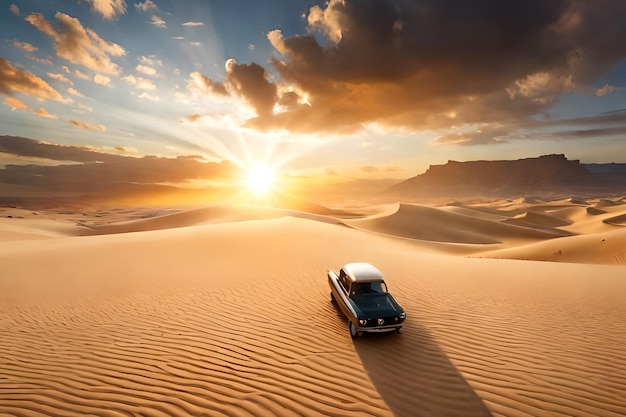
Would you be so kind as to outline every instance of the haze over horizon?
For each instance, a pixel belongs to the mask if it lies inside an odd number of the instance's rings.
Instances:
[[[626,25],[626,2],[606,1],[593,3],[571,0],[495,2],[351,0],[311,1],[158,1],[90,0],[74,2],[11,1],[0,14],[0,122],[2,126],[0,144],[0,183],[23,186],[36,185],[35,176],[57,181],[75,177],[128,184],[158,186],[212,187],[230,182],[245,170],[259,176],[259,167],[269,167],[271,174],[300,182],[300,186],[364,179],[402,180],[425,171],[429,165],[456,161],[515,159],[558,153],[585,163],[626,162]],[[8,140],[8,135],[35,140]]]

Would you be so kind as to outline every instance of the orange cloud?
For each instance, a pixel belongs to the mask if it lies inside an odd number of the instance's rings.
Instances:
[[[99,131],[103,132],[106,131],[106,126],[103,125],[93,124],[87,122],[79,121],[72,119],[68,119],[68,123],[69,122],[78,128],[89,130]]]
[[[95,74],[93,79],[94,83],[107,87],[109,87],[111,83],[111,79],[108,77],[104,76],[100,74]]]
[[[15,93],[23,93],[34,97],[40,100],[51,100],[59,102],[67,102],[62,95],[42,79],[33,74],[19,69],[15,67],[8,61],[0,56],[0,93],[11,95]]]
[[[6,97],[3,102],[5,104],[10,106],[12,111],[13,110],[27,110],[29,109],[28,105],[27,105],[18,99],[13,97]]]
[[[70,87],[70,88],[67,89],[67,92],[72,95],[81,98],[86,98],[86,96],[75,89]]]
[[[11,110],[25,110],[30,112],[38,116],[53,119],[57,119],[57,116],[49,113],[44,109],[42,108],[35,110],[31,108],[20,100],[16,98],[12,97],[6,97],[3,103],[9,105],[11,108]]]
[[[622,87],[615,86],[613,85],[605,84],[603,87],[599,88],[596,92],[596,96],[601,97],[616,91],[619,91],[625,89]]]
[[[46,118],[56,119],[59,118],[55,115],[48,113],[45,109],[41,108],[39,108],[33,113],[36,114],[38,116]]]
[[[74,73],[74,76],[80,79],[85,80],[89,80],[89,75],[86,74],[78,70],[74,70],[73,75]]]
[[[126,13],[126,4],[124,0],[87,0],[88,3],[91,3],[93,12],[94,11],[101,14],[105,19],[109,20]]]
[[[58,24],[58,28],[46,20],[41,13],[32,13],[25,19],[31,24],[54,40],[56,52],[59,57],[75,64],[80,65],[92,70],[115,75],[120,74],[121,68],[110,60],[109,56],[123,56],[127,53],[122,47],[114,43],[103,40],[93,30],[83,27],[79,20],[58,11],[55,15]]]
[[[156,74],[157,72],[155,69],[149,66],[138,64],[135,69],[138,72],[143,73],[143,74],[152,76]]]
[[[52,79],[65,83],[72,85],[73,85],[73,83],[70,79],[65,76],[61,74],[53,73],[47,73],[47,76]]]

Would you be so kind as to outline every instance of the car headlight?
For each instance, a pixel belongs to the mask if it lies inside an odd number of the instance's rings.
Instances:
[[[405,319],[406,317],[406,312],[405,314],[404,312],[400,314],[399,317],[401,319]]]
[[[359,323],[362,327],[363,326],[367,325],[367,319],[359,319]]]

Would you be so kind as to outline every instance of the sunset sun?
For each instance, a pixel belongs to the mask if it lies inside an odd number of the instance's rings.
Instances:
[[[246,184],[251,191],[256,194],[263,194],[271,190],[275,180],[276,175],[273,169],[265,165],[257,164],[248,169],[246,173]]]

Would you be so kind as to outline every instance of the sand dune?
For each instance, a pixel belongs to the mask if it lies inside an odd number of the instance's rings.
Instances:
[[[557,208],[532,210],[532,206],[510,202],[499,211],[497,205],[472,205],[436,208],[407,205],[356,221],[290,211],[236,206],[214,206],[199,210],[124,212],[131,221],[107,223],[107,214],[100,210],[89,236],[79,236],[85,228],[73,220],[85,217],[72,210],[53,219],[44,213],[16,218],[0,218],[0,415],[297,416],[621,416],[626,414],[626,359],[623,354],[626,334],[619,330],[626,319],[623,249],[626,245],[626,228],[619,225],[626,213],[616,209],[599,216],[589,215],[581,205],[556,203]],[[350,339],[345,320],[328,299],[327,268],[337,269],[349,261],[370,261],[385,273],[390,289],[409,314],[403,333]],[[517,215],[551,229],[595,230],[600,223],[605,231],[555,238],[553,233],[503,223]],[[533,259],[553,256],[552,262],[478,258],[474,256]],[[120,220],[122,212],[111,210],[110,219]],[[458,256],[470,250],[474,257]]]
[[[375,217],[346,221],[350,225],[357,228],[400,237],[439,242],[482,244],[491,244],[498,243],[507,238],[543,239],[566,235],[569,233],[557,230],[537,230],[525,227],[520,227],[479,217],[442,210],[430,207],[408,204],[401,204],[396,212],[392,215],[384,217]]]
[[[616,230],[562,238],[525,245],[481,253],[480,256],[499,258],[541,261],[564,262],[598,264],[611,264],[626,265],[626,228]]]
[[[236,222],[254,220],[278,218],[289,216],[306,218],[318,221],[336,224],[340,222],[332,217],[299,211],[264,207],[240,205],[213,205],[213,206],[190,210],[143,219],[90,226],[90,235],[112,234],[166,229],[209,224]]]

